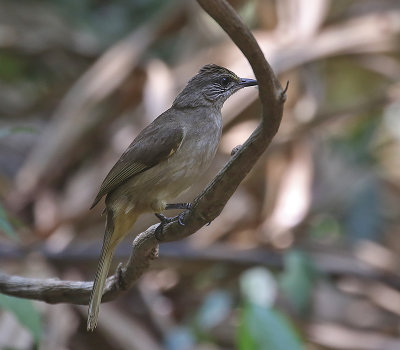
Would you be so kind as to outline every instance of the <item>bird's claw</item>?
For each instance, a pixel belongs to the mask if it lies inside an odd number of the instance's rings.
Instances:
[[[183,212],[178,215],[173,217],[167,217],[163,214],[157,213],[154,215],[160,220],[160,224],[157,227],[154,233],[155,237],[158,241],[162,241],[161,236],[162,235],[164,226],[172,222],[173,222],[177,221],[179,225],[184,226],[185,226],[184,220],[185,216],[185,212]]]
[[[164,225],[169,223],[173,221],[173,217],[167,217],[164,215],[159,213],[155,213],[155,216],[160,220],[160,224],[164,224]]]
[[[160,220],[160,224],[157,227],[154,233],[155,237],[158,241],[162,241],[161,236],[162,235],[164,226],[170,222],[171,222],[170,218],[167,217],[162,214],[158,213],[155,213],[155,216]]]
[[[177,216],[179,225],[184,226],[185,226],[184,220],[185,216],[185,212],[180,213],[178,216]]]

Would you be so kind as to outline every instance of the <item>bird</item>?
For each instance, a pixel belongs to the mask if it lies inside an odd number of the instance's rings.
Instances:
[[[141,131],[121,156],[104,179],[92,204],[91,209],[105,196],[106,227],[99,261],[89,302],[87,325],[87,331],[93,331],[97,325],[101,300],[114,251],[119,242],[128,234],[138,217],[145,213],[154,213],[162,218],[161,212],[167,209],[189,209],[190,203],[169,203],[197,181],[208,168],[214,158],[220,141],[222,129],[222,118],[221,109],[225,101],[233,94],[242,88],[257,85],[257,80],[240,77],[226,68],[213,64],[208,64],[201,68],[196,75],[189,80],[187,84],[174,100],[172,106]]]

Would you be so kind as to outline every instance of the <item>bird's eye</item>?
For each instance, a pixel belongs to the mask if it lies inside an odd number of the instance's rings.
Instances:
[[[222,87],[226,88],[230,82],[231,81],[230,78],[226,77],[222,77],[224,78],[221,78],[220,83]]]

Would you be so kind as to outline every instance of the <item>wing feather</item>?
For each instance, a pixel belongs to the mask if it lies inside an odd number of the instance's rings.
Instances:
[[[160,123],[160,117],[142,131],[123,154],[107,175],[103,182],[95,199],[92,204],[91,209],[98,203],[103,196],[111,192],[129,179],[136,175],[145,171],[172,156],[181,145],[184,135],[183,129],[178,125],[172,122]]]

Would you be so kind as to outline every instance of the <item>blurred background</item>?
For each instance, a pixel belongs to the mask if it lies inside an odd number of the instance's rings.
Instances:
[[[290,80],[283,121],[275,140],[214,222],[184,241],[160,245],[160,256],[134,287],[114,301],[101,306],[99,326],[95,333],[86,333],[86,307],[63,304],[53,305],[0,295],[0,348],[12,350],[122,349],[280,350],[305,349],[400,350],[400,1],[396,0],[235,0],[230,2],[250,27],[283,85]],[[254,76],[248,63],[219,26],[194,1],[130,0],[0,0],[0,259],[2,272],[29,277],[92,280],[103,237],[102,201],[93,211],[88,210],[104,176],[141,129],[169,107],[182,86],[207,62],[225,66],[244,78]],[[256,87],[238,92],[224,105],[224,131],[218,155],[203,180],[180,199],[191,201],[229,159],[232,148],[243,143],[259,122],[260,108]],[[153,215],[142,216],[125,242],[118,249],[112,270],[129,256],[134,235],[158,221]]]

